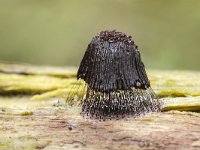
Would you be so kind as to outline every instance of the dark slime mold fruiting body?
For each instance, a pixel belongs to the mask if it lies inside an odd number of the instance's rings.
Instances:
[[[116,118],[120,118],[128,116],[139,116],[139,115],[151,112],[156,112],[160,111],[161,105],[160,101],[156,99],[155,95],[153,91],[150,87],[150,83],[147,76],[143,62],[141,60],[140,53],[137,46],[131,38],[131,37],[121,32],[117,32],[115,30],[111,31],[103,31],[97,34],[92,40],[87,49],[83,58],[77,74],[77,79],[82,79],[86,82],[87,86],[87,91],[85,96],[82,102],[82,114],[94,118],[100,119],[100,120]]]

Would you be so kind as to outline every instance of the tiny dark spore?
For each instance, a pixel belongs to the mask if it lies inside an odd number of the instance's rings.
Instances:
[[[68,128],[71,132],[72,128],[70,125]]]

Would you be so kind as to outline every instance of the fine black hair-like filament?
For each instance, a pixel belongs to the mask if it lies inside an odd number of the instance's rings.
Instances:
[[[129,116],[137,117],[137,116],[148,113],[152,112],[156,112],[160,111],[160,102],[153,96],[155,96],[149,88],[146,92],[146,90],[140,89],[135,89],[135,91],[129,91],[123,90],[125,91],[119,91],[108,93],[96,92],[92,90],[88,89],[87,95],[82,104],[82,114],[86,114],[87,116],[101,120],[103,120],[115,118],[117,119],[122,118]]]
[[[128,36],[123,33],[114,31],[103,31],[97,34],[92,40],[88,46],[81,63],[77,74],[77,78],[84,80],[87,85],[87,90],[85,98],[82,101],[82,113],[91,117],[100,119],[124,117],[127,116],[136,116],[147,113],[152,112],[156,112],[160,111],[161,105],[160,101],[156,99],[155,95],[150,87],[150,83],[147,76],[144,65],[141,59],[140,53],[137,46],[131,38],[131,36]]]

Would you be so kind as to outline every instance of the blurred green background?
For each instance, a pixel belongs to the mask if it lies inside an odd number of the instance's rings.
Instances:
[[[23,62],[40,65],[56,65],[63,66],[72,65],[77,66],[80,62],[87,46],[93,36],[99,31],[107,29],[115,29],[126,33],[132,36],[134,40],[139,47],[142,54],[142,58],[147,68],[160,69],[193,69],[200,70],[200,52],[199,48],[200,40],[200,0],[0,0],[0,61],[15,62]]]

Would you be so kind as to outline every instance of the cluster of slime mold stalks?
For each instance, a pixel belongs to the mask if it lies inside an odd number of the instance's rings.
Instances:
[[[82,114],[88,116],[92,118],[96,118],[102,120],[116,118],[122,118],[128,116],[137,116],[148,113],[153,112],[159,112],[161,109],[161,104],[159,100],[157,100],[155,95],[153,91],[150,86],[150,83],[147,76],[144,65],[141,59],[140,53],[138,47],[131,38],[133,38],[121,32],[117,32],[114,30],[112,31],[102,31],[95,36],[89,44],[81,63],[77,74],[77,78],[84,80],[87,85],[87,91],[85,96],[82,102]]]

